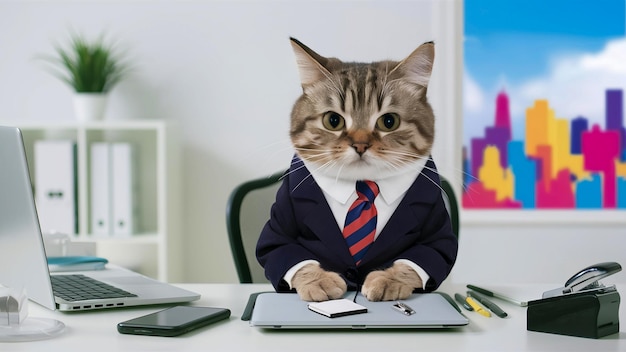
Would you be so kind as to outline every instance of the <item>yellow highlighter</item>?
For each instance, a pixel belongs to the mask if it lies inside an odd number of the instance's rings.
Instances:
[[[483,308],[482,307],[482,306],[477,303],[473,298],[468,296],[467,298],[466,296],[466,302],[478,313],[486,317],[491,317],[491,313]]]

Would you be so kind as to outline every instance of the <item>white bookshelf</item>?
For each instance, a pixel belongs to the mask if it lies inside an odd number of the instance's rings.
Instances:
[[[38,122],[16,123],[12,121],[5,121],[0,124],[19,127],[23,135],[32,181],[34,160],[33,147],[35,140],[68,139],[76,141],[77,221],[78,232],[72,235],[72,239],[78,241],[92,241],[96,243],[97,255],[105,257],[112,263],[124,266],[163,281],[182,281],[181,253],[182,239],[176,238],[179,234],[179,185],[178,164],[180,160],[174,127],[163,121],[153,120],[123,121],[61,122]],[[99,235],[93,234],[91,228],[90,145],[95,142],[127,142],[132,144],[135,152],[136,202],[137,213],[135,231],[132,235],[122,237]]]

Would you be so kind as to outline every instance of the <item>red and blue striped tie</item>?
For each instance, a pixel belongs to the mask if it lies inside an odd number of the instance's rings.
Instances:
[[[373,242],[375,237],[377,220],[377,211],[373,201],[379,193],[379,189],[376,183],[372,181],[357,181],[356,188],[358,198],[350,207],[347,214],[343,232],[343,235],[348,245],[351,254],[355,261],[356,265],[359,265],[368,248]]]

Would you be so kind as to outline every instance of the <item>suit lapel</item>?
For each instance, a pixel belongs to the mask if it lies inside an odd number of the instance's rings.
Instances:
[[[412,206],[412,202],[407,193],[385,226],[380,234],[362,259],[362,265],[364,265],[371,260],[384,255],[388,248],[393,246],[399,239],[415,227],[415,222],[410,220],[417,218]]]
[[[326,201],[322,191],[308,171],[305,167],[301,168],[290,173],[289,178],[289,183],[292,188],[291,193],[292,197],[305,216],[301,221],[315,233],[318,238],[343,262],[348,265],[355,265],[347,245],[331,211]]]
[[[382,231],[363,258],[361,266],[380,256],[384,256],[384,253],[398,241],[402,237],[420,225],[415,223],[415,219],[420,218],[416,205],[425,202],[434,202],[441,191],[433,182],[439,183],[439,176],[432,170],[437,170],[432,160],[429,160],[421,173],[415,180],[394,212]]]

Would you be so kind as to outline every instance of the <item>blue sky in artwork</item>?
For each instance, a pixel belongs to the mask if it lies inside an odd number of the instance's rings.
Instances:
[[[570,35],[592,36],[603,37],[624,34],[624,25],[623,21],[625,8],[624,0],[483,0],[464,0],[466,22],[465,33],[470,35],[487,34],[494,32],[518,32],[543,34],[548,33],[558,33]]]
[[[625,0],[619,0],[471,0],[465,0],[465,63],[478,82],[485,86],[505,72],[508,78],[516,82],[521,78],[545,73],[552,58],[556,56],[600,50],[606,39],[624,36]]]
[[[465,29],[464,42],[464,108],[465,120],[472,119],[472,124],[466,124],[464,144],[472,136],[480,136],[485,125],[490,124],[493,118],[493,102],[499,90],[506,89],[510,94],[514,124],[523,125],[523,111],[535,99],[544,98],[557,105],[554,109],[566,115],[587,114],[591,118],[599,118],[599,107],[594,110],[567,105],[567,101],[563,99],[566,87],[585,84],[584,77],[573,77],[594,62],[601,62],[607,68],[598,77],[605,80],[597,84],[610,85],[620,84],[618,78],[623,79],[619,69],[603,63],[607,60],[615,62],[626,47],[625,32],[626,0],[464,0]],[[595,91],[584,96],[596,105],[601,105],[601,93]],[[467,97],[474,99],[468,103]],[[576,116],[563,116],[571,119]]]

